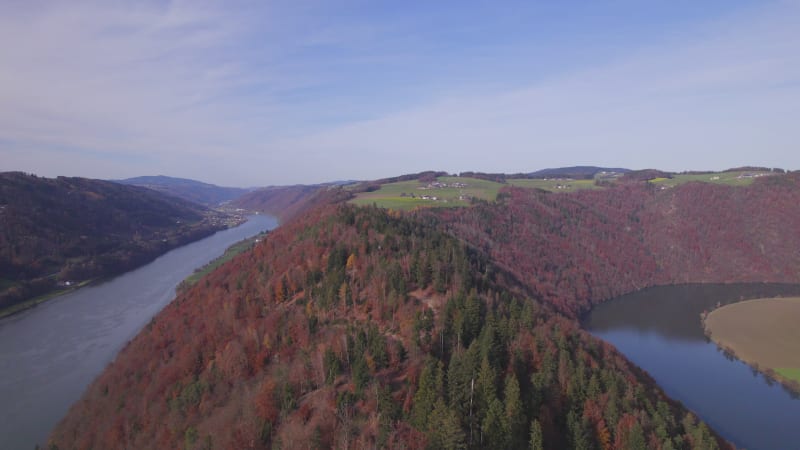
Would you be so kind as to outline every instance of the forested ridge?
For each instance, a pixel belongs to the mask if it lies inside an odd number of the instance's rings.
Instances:
[[[248,193],[232,201],[232,205],[249,210],[261,212],[275,216],[283,223],[317,206],[348,199],[353,195],[349,192],[336,185],[295,185],[293,186],[282,186],[261,188]]]
[[[57,289],[65,284],[118,274],[136,267],[171,249],[205,236],[225,227],[223,216],[197,205],[144,188],[91,179],[59,177],[51,179],[15,172],[0,173],[0,310],[28,299]]]
[[[181,294],[138,335],[95,382],[54,431],[50,441],[56,448],[479,448],[678,449],[727,447],[706,426],[665,396],[650,379],[615,350],[586,333],[537,287],[492,260],[495,251],[451,236],[458,217],[440,213],[408,214],[339,204],[319,207],[277,229],[251,251],[239,256]],[[469,210],[488,218],[494,205]]]
[[[186,200],[195,203],[213,207],[235,199],[251,191],[251,189],[228,187],[219,186],[194,180],[164,176],[141,176],[119,180],[111,180],[122,184],[139,186],[154,190]]]
[[[499,266],[515,275],[539,297],[573,318],[596,303],[650,286],[689,283],[771,282],[800,282],[800,180],[800,172],[761,178],[749,187],[734,187],[695,182],[664,190],[649,183],[626,183],[600,190],[588,190],[567,194],[555,194],[533,189],[505,188],[495,203],[482,203],[471,208],[418,212],[438,219],[448,231],[483,251]]]

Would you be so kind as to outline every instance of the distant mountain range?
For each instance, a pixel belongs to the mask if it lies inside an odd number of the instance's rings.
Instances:
[[[216,206],[222,203],[230,201],[239,197],[255,189],[228,187],[223,187],[190,179],[178,178],[159,175],[157,176],[143,176],[119,180],[110,180],[119,183],[144,187],[164,193],[186,200],[203,205],[210,206]]]
[[[16,172],[0,173],[0,310],[77,282],[118,274],[136,267],[171,249],[208,235],[226,226],[222,215],[191,202],[148,189],[95,179],[59,177],[52,179]]]

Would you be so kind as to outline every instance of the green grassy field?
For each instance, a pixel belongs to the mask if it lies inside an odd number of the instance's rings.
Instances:
[[[659,178],[651,180],[650,182],[659,185],[671,187],[681,184],[696,181],[718,184],[736,186],[746,186],[751,184],[757,177],[769,175],[772,172],[756,171],[736,171],[734,172],[721,172],[695,175],[681,174],[674,175],[673,178]]]
[[[777,373],[786,378],[800,382],[800,368],[778,368],[775,369]]]
[[[571,192],[582,189],[597,189],[601,188],[595,184],[595,180],[591,179],[587,180],[576,180],[536,179],[511,179],[506,182],[512,186],[524,188],[535,188],[555,192]]]
[[[593,179],[509,179],[506,184],[466,177],[439,177],[436,181],[448,185],[444,187],[433,187],[415,180],[384,184],[377,191],[360,193],[350,202],[357,205],[376,205],[380,207],[401,210],[409,210],[420,207],[457,207],[469,205],[471,197],[492,201],[496,200],[497,194],[502,187],[508,185],[522,188],[541,189],[552,192],[573,192],[584,189],[601,189]],[[736,171],[689,175],[685,174],[674,175],[673,178],[657,178],[649,181],[658,186],[672,187],[693,181],[735,186],[747,186],[760,176],[767,176],[773,173],[764,171]],[[453,183],[463,183],[465,187],[453,187]],[[422,196],[432,197],[426,199]]]
[[[462,177],[439,177],[436,181],[444,186],[435,187],[427,183],[422,183],[416,180],[391,183],[382,185],[380,189],[372,192],[360,193],[350,202],[357,205],[370,205],[374,204],[380,207],[401,210],[408,210],[420,207],[456,207],[469,205],[471,198],[477,198],[489,201],[495,201],[502,184],[485,180]],[[453,186],[457,183],[464,186]]]
[[[672,187],[692,181],[735,186],[746,186],[752,184],[756,178],[774,174],[767,171],[736,171],[732,172],[718,172],[703,174],[677,174],[670,178],[655,178],[649,182],[661,186]],[[556,192],[571,192],[582,189],[596,189],[601,187],[596,185],[594,180],[521,179],[510,179],[507,184],[524,188],[536,188]]]

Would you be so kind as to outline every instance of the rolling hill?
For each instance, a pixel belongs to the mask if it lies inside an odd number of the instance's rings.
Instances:
[[[331,184],[313,185],[276,186],[257,189],[233,201],[231,205],[248,210],[260,212],[275,216],[282,222],[290,220],[316,206],[327,203],[349,199],[353,196],[352,192],[336,182]]]
[[[155,190],[164,193],[192,202],[208,206],[216,206],[235,199],[251,191],[251,189],[228,187],[222,187],[190,179],[177,178],[160,175],[158,176],[144,176],[119,180],[110,180],[122,184],[140,186]]]
[[[594,166],[570,166],[572,167],[548,168],[526,174],[528,178],[563,178],[586,179],[591,179],[601,172],[623,174],[631,171],[630,169],[622,168],[610,168]]]
[[[583,332],[576,323],[529,294],[528,289],[488,259],[486,254],[441,231],[435,220],[338,203],[319,206],[280,227],[248,253],[240,255],[179,296],[138,337],[128,344],[53,432],[50,445],[57,448],[530,448],[531,444],[553,448],[614,445],[618,448],[645,448],[650,443],[678,448],[715,448],[725,445],[681,406],[668,400],[648,376],[624,360],[614,349]]]
[[[445,222],[449,231],[471,245],[486,252],[497,265],[512,273],[537,293],[538,297],[557,307],[562,313],[575,317],[596,303],[649,286],[688,283],[763,282],[800,282],[800,257],[796,251],[800,241],[800,172],[788,174],[757,178],[747,185],[731,185],[700,182],[688,182],[667,188],[648,181],[622,183],[602,189],[557,194],[535,189],[507,188],[501,192],[496,203],[477,204],[474,208],[421,211]]]
[[[649,181],[630,181],[598,189],[556,194],[537,189],[503,187],[494,202],[475,202],[471,207],[420,209],[408,212],[348,204],[353,192],[340,188],[323,188],[302,196],[272,197],[298,211],[250,251],[239,255],[184,292],[121,352],[113,364],[98,378],[50,436],[56,448],[331,448],[614,448],[707,449],[731,447],[683,407],[667,398],[651,379],[610,346],[582,331],[577,318],[595,303],[649,286],[691,282],[800,281],[800,258],[794,250],[800,243],[800,173],[761,177],[744,186],[689,182],[664,189]]]

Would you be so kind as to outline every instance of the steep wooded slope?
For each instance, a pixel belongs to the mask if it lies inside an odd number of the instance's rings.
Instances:
[[[340,205],[318,208],[276,230],[250,252],[236,258],[181,295],[150,323],[100,376],[52,434],[52,444],[60,448],[385,448],[530,448],[531,443],[548,448],[715,448],[718,444],[706,426],[664,397],[652,381],[611,348],[579,329],[578,325],[527,294],[528,289],[476,250],[441,232],[434,218],[401,216],[376,209]]]
[[[224,227],[221,217],[197,205],[147,189],[99,180],[60,177],[53,180],[15,172],[0,173],[0,309],[57,288],[60,281],[78,281],[121,273],[145,262],[170,249],[207,235]]]
[[[277,186],[262,188],[246,194],[233,201],[232,204],[239,207],[255,211],[260,211],[278,217],[282,222],[287,220],[296,215],[299,210],[304,208],[309,199],[315,196],[321,190],[328,189],[318,185],[298,185],[294,186]],[[333,186],[332,189],[339,189]]]
[[[437,215],[452,233],[483,250],[499,265],[514,274],[542,298],[573,317],[595,303],[648,286],[680,283],[729,282],[800,282],[800,173],[764,177],[748,187],[733,187],[691,182],[668,190],[645,183],[631,183],[600,190],[555,194],[534,190],[507,188],[500,196],[497,204],[485,204],[469,209],[418,213]]]

